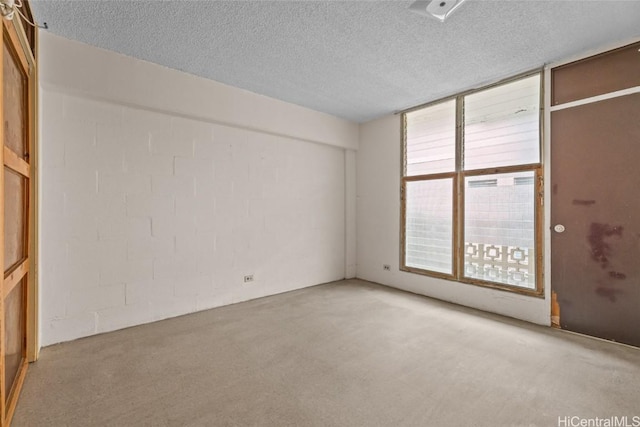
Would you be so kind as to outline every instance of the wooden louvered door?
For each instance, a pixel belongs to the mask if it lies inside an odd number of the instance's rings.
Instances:
[[[9,425],[28,365],[27,349],[29,322],[28,311],[33,249],[30,244],[32,231],[33,211],[30,194],[33,190],[32,181],[32,151],[35,129],[33,125],[35,113],[33,102],[35,67],[34,58],[21,23],[15,17],[12,21],[2,20],[2,47],[0,54],[2,84],[0,116],[0,138],[3,142],[0,158],[2,158],[3,170],[0,176],[0,234],[2,241],[0,245],[2,268],[3,273],[0,296],[0,387],[1,425]]]

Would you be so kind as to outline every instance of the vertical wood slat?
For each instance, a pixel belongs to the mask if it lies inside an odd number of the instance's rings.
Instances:
[[[455,140],[456,160],[455,169],[456,173],[453,180],[454,189],[453,208],[453,276],[459,280],[463,275],[464,261],[464,181],[461,177],[461,173],[464,168],[464,155],[463,151],[464,131],[464,97],[459,95],[456,99],[456,129]]]
[[[5,376],[5,308],[4,285],[5,283],[4,276],[4,194],[4,148],[0,151],[0,157],[2,168],[0,175],[0,271],[2,274],[0,276],[0,298],[0,425],[5,426],[6,415]],[[0,144],[4,147],[4,139],[5,141],[4,129],[4,46],[6,34],[6,21],[0,18],[2,39],[3,46],[0,50],[0,121],[3,125],[0,128]]]
[[[535,261],[536,289],[539,294],[544,296],[544,256],[545,258],[544,248],[544,172],[542,168],[536,170],[535,175],[536,185],[538,186],[537,190],[535,208]]]
[[[38,122],[38,103],[37,88],[39,72],[38,63],[36,59],[39,51],[39,32],[34,28],[32,44],[32,51],[34,58],[34,65],[29,75],[28,84],[29,94],[28,99],[29,125],[29,142],[30,186],[29,201],[30,205],[29,216],[30,237],[28,241],[29,249],[29,272],[27,284],[27,306],[26,333],[27,338],[26,349],[27,362],[33,362],[37,360],[39,355],[38,336],[37,326],[38,322],[38,256],[37,245],[39,233],[38,222],[39,208],[38,203],[39,145]],[[28,1],[24,0],[24,4],[28,5]]]

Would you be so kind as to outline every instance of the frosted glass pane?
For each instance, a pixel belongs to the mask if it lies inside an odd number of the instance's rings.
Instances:
[[[455,100],[449,101],[415,111],[406,114],[406,176],[411,176],[455,171],[455,145],[456,113]]]
[[[518,81],[482,91],[465,97],[464,118],[464,170],[503,166],[536,163],[540,162],[539,135],[540,99],[540,75],[535,75]]]
[[[406,205],[405,266],[444,273],[452,274],[452,232],[453,228],[452,217],[453,196],[452,179],[440,179],[406,183]]]
[[[465,178],[465,258],[464,273],[465,277],[535,289],[535,172],[520,172],[515,173],[469,177]]]

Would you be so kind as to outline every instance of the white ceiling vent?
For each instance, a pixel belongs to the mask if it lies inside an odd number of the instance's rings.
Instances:
[[[410,10],[418,14],[431,16],[437,19],[441,22],[443,22],[466,0],[420,0],[415,2],[410,6]]]

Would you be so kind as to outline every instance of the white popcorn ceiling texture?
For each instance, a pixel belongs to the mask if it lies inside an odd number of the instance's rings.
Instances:
[[[640,1],[515,1],[467,1],[444,23],[408,11],[411,1],[50,1],[31,0],[36,20],[48,23],[50,32],[72,39],[358,122],[364,122],[398,110],[433,100],[580,53],[640,37]]]

